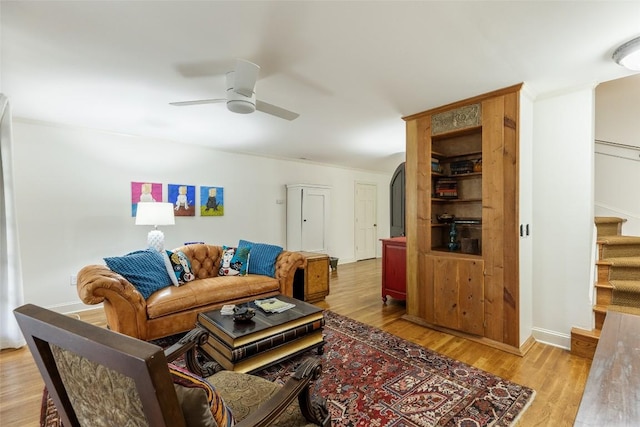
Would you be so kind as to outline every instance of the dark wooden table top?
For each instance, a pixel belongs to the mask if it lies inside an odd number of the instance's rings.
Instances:
[[[601,427],[640,426],[640,316],[612,311],[608,311],[605,320],[574,426],[596,426]]]

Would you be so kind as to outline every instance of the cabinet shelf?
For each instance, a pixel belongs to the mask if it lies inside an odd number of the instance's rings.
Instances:
[[[431,253],[434,256],[444,256],[458,258],[465,258],[482,259],[482,255],[466,253],[464,253],[459,250],[453,251],[449,251],[449,249],[445,247],[435,247],[437,248],[432,248]]]
[[[452,178],[456,179],[473,178],[477,178],[482,176],[482,172],[475,172],[459,174],[453,174],[449,175],[436,172],[432,172],[432,176],[434,177],[441,178]]]
[[[456,227],[459,228],[482,228],[482,224],[462,224],[456,223]],[[431,227],[445,228],[449,228],[451,224],[441,223],[433,223],[432,222]]]
[[[442,132],[437,135],[432,135],[431,137],[433,141],[437,141],[441,140],[446,139],[461,137],[468,135],[478,134],[482,132],[482,125],[473,126],[467,127],[463,129],[459,129],[448,131]]]
[[[457,161],[462,160],[476,160],[481,159],[482,151],[475,151],[471,152],[453,155],[447,155],[439,154],[441,163],[448,163]]]
[[[482,199],[480,198],[458,199],[460,198],[455,199],[453,198],[448,199],[446,198],[433,198],[430,200],[434,203],[444,204],[451,203],[457,204],[458,203],[473,203],[482,202]]]

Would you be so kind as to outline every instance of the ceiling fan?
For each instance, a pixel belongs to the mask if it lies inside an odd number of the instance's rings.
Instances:
[[[297,118],[299,114],[265,102],[260,100],[256,100],[255,89],[255,85],[260,67],[254,63],[241,59],[237,59],[235,70],[226,73],[227,90],[226,91],[227,97],[223,99],[210,99],[189,101],[173,102],[168,104],[175,106],[184,106],[225,102],[229,110],[236,113],[245,114],[253,113],[256,110],[291,121]]]

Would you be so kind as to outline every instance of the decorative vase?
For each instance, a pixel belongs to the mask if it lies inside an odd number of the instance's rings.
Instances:
[[[459,249],[460,247],[459,243],[457,240],[457,231],[455,222],[452,222],[450,226],[449,239],[448,247],[449,251],[455,251]]]

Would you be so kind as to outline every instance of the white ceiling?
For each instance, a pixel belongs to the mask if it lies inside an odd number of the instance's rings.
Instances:
[[[404,159],[404,123],[400,117],[525,81],[534,97],[631,75],[610,59],[615,47],[640,34],[640,2],[602,1],[442,1],[259,2],[185,1],[53,1],[35,2],[2,0],[1,5],[1,90],[9,97],[14,117],[78,126],[209,146],[222,150],[296,159],[390,172]],[[233,68],[236,58],[245,58],[262,66],[256,89],[258,99],[301,113],[299,118],[291,122],[258,112],[248,115],[231,114],[223,104],[171,107],[168,102],[225,97],[224,73]]]

